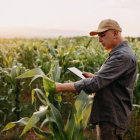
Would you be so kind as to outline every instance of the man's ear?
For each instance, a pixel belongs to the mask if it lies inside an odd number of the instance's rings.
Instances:
[[[114,31],[114,39],[116,39],[118,37],[119,31],[115,30]]]

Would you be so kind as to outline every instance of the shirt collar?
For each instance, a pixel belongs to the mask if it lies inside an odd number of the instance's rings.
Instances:
[[[111,55],[122,47],[124,47],[128,46],[128,41],[123,41],[118,45],[114,48],[114,49],[110,51],[109,56]]]

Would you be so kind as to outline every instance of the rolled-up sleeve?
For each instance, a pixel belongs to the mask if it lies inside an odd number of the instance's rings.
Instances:
[[[133,62],[129,57],[129,56],[119,52],[111,56],[110,57],[106,62],[101,68],[98,72],[94,73],[94,77],[92,78],[87,78],[74,83],[74,85],[77,91],[80,92],[82,90],[89,94],[95,92],[96,92],[101,89],[107,86],[122,75],[124,73],[133,65],[132,62]]]

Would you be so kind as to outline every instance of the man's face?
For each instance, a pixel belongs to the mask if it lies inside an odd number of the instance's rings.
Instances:
[[[114,30],[110,30],[100,33],[98,33],[99,41],[103,46],[105,49],[106,50],[111,50],[115,47],[114,44]]]

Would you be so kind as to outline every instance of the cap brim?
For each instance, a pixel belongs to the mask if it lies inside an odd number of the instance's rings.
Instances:
[[[109,29],[97,29],[99,30],[91,31],[90,34],[89,32],[90,36],[98,35],[96,34],[101,33],[108,30]]]
[[[90,36],[93,36],[99,34],[96,32],[92,31],[91,33],[90,31]]]

